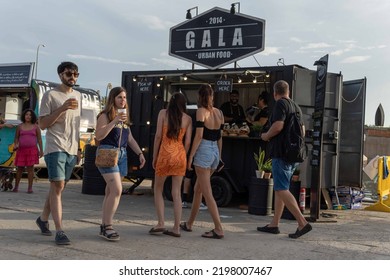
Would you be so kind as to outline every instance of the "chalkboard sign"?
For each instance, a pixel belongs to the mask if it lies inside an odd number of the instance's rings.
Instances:
[[[152,81],[144,80],[142,81],[141,81],[137,83],[139,90],[140,93],[151,93],[152,91],[152,83],[153,85]]]
[[[31,78],[32,78],[33,66],[34,63],[28,63],[26,64],[0,64],[0,87],[25,87],[30,86]]]
[[[218,79],[220,80],[216,80],[215,85],[215,90],[213,91],[222,93],[225,92],[231,92],[232,90],[233,84],[233,80],[231,79]]]

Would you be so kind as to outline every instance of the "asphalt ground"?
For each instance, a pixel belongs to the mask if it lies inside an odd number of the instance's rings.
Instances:
[[[180,238],[163,235],[149,235],[148,230],[156,224],[156,219],[151,182],[146,180],[135,190],[144,195],[123,195],[115,219],[114,226],[122,239],[118,242],[109,242],[98,236],[103,196],[82,194],[82,180],[71,180],[63,194],[63,219],[64,229],[73,244],[66,246],[57,246],[54,242],[54,236],[42,236],[35,223],[36,219],[41,212],[49,186],[47,179],[40,179],[34,183],[34,194],[26,194],[26,180],[23,179],[18,193],[8,192],[0,192],[0,260],[7,260],[390,260],[390,213],[356,210],[321,210],[321,218],[313,224],[313,231],[296,240],[288,238],[288,233],[294,233],[297,226],[295,221],[283,220],[280,226],[281,234],[276,235],[257,232],[256,227],[266,225],[271,220],[270,216],[251,215],[239,207],[240,202],[219,209],[226,237],[220,240],[206,239],[201,237],[202,233],[214,228],[208,211],[200,211],[192,233],[182,231]],[[173,217],[173,203],[166,200],[166,227],[172,226]],[[183,209],[183,221],[188,217],[191,209]],[[124,182],[124,187],[129,187],[132,183]],[[50,219],[51,229],[55,227]]]
[[[122,239],[118,242],[109,242],[98,236],[103,196],[99,195],[82,194],[82,180],[71,180],[63,193],[63,219],[64,229],[72,243],[68,246],[59,246],[54,243],[54,236],[43,236],[34,222],[41,212],[49,186],[47,179],[40,179],[34,182],[34,194],[27,194],[26,180],[23,178],[18,193],[8,192],[0,192],[0,265],[2,277],[16,279],[78,279],[86,277],[90,279],[122,279],[127,276],[136,279],[211,279],[223,277],[229,279],[279,279],[283,278],[333,276],[360,279],[382,275],[390,263],[390,213],[356,210],[321,210],[320,219],[313,223],[313,231],[295,240],[288,238],[288,233],[295,232],[297,225],[293,220],[282,220],[280,227],[281,233],[277,235],[257,232],[256,227],[268,224],[272,216],[250,215],[241,205],[246,203],[246,196],[236,196],[230,205],[219,209],[226,237],[220,240],[202,238],[200,234],[214,228],[208,211],[200,211],[192,232],[182,232],[180,238],[160,234],[151,236],[148,232],[156,223],[156,219],[151,181],[146,180],[135,190],[139,195],[123,195],[115,218],[114,226]],[[171,227],[173,218],[173,203],[166,200],[166,228]],[[183,221],[189,216],[190,209],[183,209]],[[128,188],[133,184],[125,181],[123,187]],[[183,275],[188,269],[193,276]],[[51,229],[55,227],[50,219]]]

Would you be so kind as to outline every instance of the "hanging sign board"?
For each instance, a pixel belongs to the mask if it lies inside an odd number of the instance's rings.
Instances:
[[[138,87],[140,93],[151,93],[152,91],[152,83],[153,85],[152,81],[144,80],[142,81],[140,81],[137,83]]]
[[[218,79],[220,80],[216,80],[215,85],[215,90],[213,91],[221,93],[227,92],[231,92],[232,90],[233,84],[233,80],[231,79]]]
[[[170,42],[169,53],[170,55],[205,67],[213,70],[264,50],[264,42],[265,20],[239,13],[231,14],[230,11],[217,7],[215,7],[191,19],[177,25],[170,29]]]
[[[0,87],[26,87],[30,86],[31,81],[33,72],[33,63],[18,63],[14,64],[0,64]]]

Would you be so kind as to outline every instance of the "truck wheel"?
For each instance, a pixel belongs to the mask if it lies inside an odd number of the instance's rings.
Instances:
[[[228,205],[232,198],[232,188],[230,183],[224,178],[220,176],[212,176],[211,179],[211,185],[213,196],[216,202],[217,206],[222,207]]]

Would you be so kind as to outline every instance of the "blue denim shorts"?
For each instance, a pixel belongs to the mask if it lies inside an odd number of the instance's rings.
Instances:
[[[68,153],[64,152],[55,152],[47,154],[43,157],[46,163],[48,174],[49,181],[69,181],[73,170],[77,162],[77,156],[73,155],[69,155]]]
[[[200,144],[195,154],[193,164],[194,166],[198,166],[203,168],[207,168],[216,169],[218,165],[220,157],[219,156],[219,151],[217,141],[211,141],[203,139],[202,139]]]
[[[122,178],[128,174],[127,155],[127,153],[126,148],[122,147],[119,154],[118,160],[118,164],[112,167],[107,167],[101,168],[103,167],[98,167],[99,172],[103,175],[103,174],[114,173],[119,172]],[[114,149],[118,148],[110,145],[99,145],[96,152],[97,153],[100,148],[110,148]]]
[[[294,171],[298,165],[298,163],[289,163],[280,158],[273,158],[272,161],[272,170],[274,189],[275,191],[284,190],[289,190],[290,185],[290,181]]]

